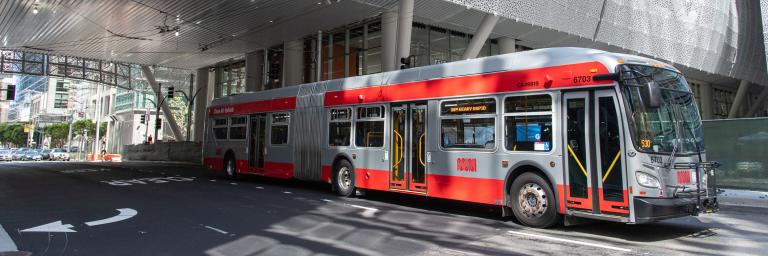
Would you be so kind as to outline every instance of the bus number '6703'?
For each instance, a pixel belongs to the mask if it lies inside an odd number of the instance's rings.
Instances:
[[[475,172],[477,171],[476,160],[475,158],[457,158],[457,170],[461,172]]]

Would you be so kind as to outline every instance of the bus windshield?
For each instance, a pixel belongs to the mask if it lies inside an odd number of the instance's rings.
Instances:
[[[689,86],[681,74],[670,70],[642,65],[623,65],[619,67],[621,74],[621,86],[623,95],[626,101],[630,131],[633,141],[640,151],[655,153],[682,154],[689,154],[694,153],[703,148],[703,143],[701,127],[701,121],[694,97],[690,90]],[[659,86],[662,102],[660,107],[656,108],[646,107],[642,101],[644,85],[654,80]]]

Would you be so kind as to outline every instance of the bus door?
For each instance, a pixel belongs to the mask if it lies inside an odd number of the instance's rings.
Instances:
[[[251,169],[259,173],[264,173],[264,161],[266,154],[265,136],[266,124],[266,114],[256,114],[250,116],[249,137],[248,149],[249,155],[249,161]]]
[[[412,103],[392,104],[391,109],[392,113],[390,150],[391,154],[390,169],[390,189],[397,190],[404,190],[416,192],[426,192],[427,186],[426,182],[427,164],[426,154],[427,146],[426,126],[427,106],[426,102]]]
[[[564,150],[565,160],[565,183],[566,205],[569,209],[599,214],[628,215],[628,200],[626,176],[622,158],[623,146],[623,133],[621,127],[619,105],[613,89],[584,91],[566,92],[563,97]]]

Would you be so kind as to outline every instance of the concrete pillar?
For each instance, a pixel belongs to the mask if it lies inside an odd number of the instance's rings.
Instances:
[[[471,40],[462,57],[463,60],[469,59],[476,58],[489,36],[499,19],[499,17],[495,15],[491,14],[486,14]]]
[[[397,48],[397,27],[398,17],[397,12],[393,10],[383,12],[381,24],[382,41],[381,60],[382,68],[382,72],[391,71],[396,69],[397,57],[396,46]]]
[[[745,80],[741,80],[735,97],[732,105],[729,112],[728,118],[737,118],[740,109],[742,104],[745,100],[749,87],[749,82]]]
[[[263,86],[262,82],[263,78],[263,74],[262,70],[264,69],[264,51],[258,50],[246,54],[245,58],[246,64],[245,70],[246,80],[245,91],[250,92],[263,90]],[[205,69],[206,79],[203,84],[207,84],[207,69]],[[198,69],[198,85],[201,80],[199,79],[200,72]]]
[[[171,110],[166,99],[165,101],[162,100],[162,96],[165,95],[161,90],[161,89],[155,78],[153,73],[148,66],[142,66],[142,70],[145,77],[146,77],[147,81],[152,88],[155,93],[161,97],[158,101],[163,101],[162,104],[160,104],[165,117],[171,128],[175,138],[178,141],[182,140],[183,135],[175,119],[172,114]],[[159,135],[155,137],[155,141],[159,141],[163,137]],[[160,138],[157,137],[160,136]]]
[[[404,58],[409,57],[410,53],[412,30],[412,26],[414,10],[414,0],[400,0],[399,4],[398,13],[398,20],[397,25],[398,29],[397,34],[397,54],[395,60],[395,69],[398,69],[399,65],[400,58]]]
[[[759,110],[764,109],[765,102],[768,101],[768,86],[762,86],[763,89],[758,97],[757,101],[749,108],[749,110],[745,116],[746,117],[752,117],[756,115]]]
[[[516,50],[516,42],[514,38],[504,37],[498,38],[498,42],[500,54],[514,53]]]
[[[194,134],[192,140],[198,142],[202,142],[204,138],[205,125],[207,114],[208,97],[209,73],[208,68],[199,68],[196,73],[195,91],[197,94],[194,98],[194,129],[193,127]]]
[[[702,119],[705,120],[712,120],[712,107],[713,99],[712,92],[713,92],[711,84],[707,83],[700,83],[699,92],[700,94],[699,98],[700,100],[699,105],[701,109]]]
[[[304,50],[304,41],[300,39],[299,40],[289,41],[284,43],[284,69],[285,79],[284,85],[289,86],[298,85],[302,83],[304,60],[303,52]]]

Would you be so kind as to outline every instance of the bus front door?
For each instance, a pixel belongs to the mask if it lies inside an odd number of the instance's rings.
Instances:
[[[565,164],[565,181],[566,207],[571,210],[595,214],[628,215],[628,199],[626,175],[622,157],[623,147],[623,131],[621,127],[619,105],[614,89],[598,90],[566,92],[563,97],[564,150]]]
[[[264,114],[256,114],[250,116],[250,127],[248,148],[250,169],[258,173],[264,173],[264,161],[266,153],[265,143],[266,115]]]
[[[426,102],[414,103],[392,104],[391,108],[392,116],[391,114],[390,150],[391,154],[390,177],[389,188],[395,190],[402,190],[422,193],[426,192],[427,186],[426,182],[427,166],[426,152],[427,148],[426,124],[427,108]]]

